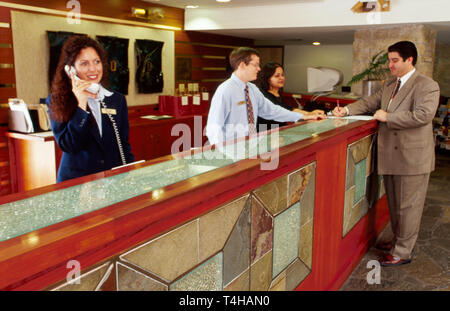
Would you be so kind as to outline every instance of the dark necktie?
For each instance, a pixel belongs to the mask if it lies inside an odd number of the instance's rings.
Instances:
[[[393,92],[390,100],[386,109],[386,112],[389,107],[392,101],[398,92],[398,91],[400,87],[401,82],[400,78],[399,80],[398,78]]]
[[[400,87],[401,81],[399,78],[396,83],[396,85],[393,92],[391,99],[393,99],[398,92],[398,91]]]
[[[249,131],[249,136],[257,135],[256,134],[256,128],[254,118],[252,103],[251,103],[248,90],[248,86],[246,86],[245,89],[245,98],[247,110],[248,123]]]

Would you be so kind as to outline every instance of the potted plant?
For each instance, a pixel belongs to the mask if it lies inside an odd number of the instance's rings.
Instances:
[[[374,55],[371,59],[368,66],[365,70],[358,74],[354,75],[351,79],[347,84],[349,86],[359,81],[363,80],[363,95],[368,96],[374,93],[382,86],[383,80],[386,76],[387,72],[389,72],[388,63],[388,52],[384,52],[383,50]]]

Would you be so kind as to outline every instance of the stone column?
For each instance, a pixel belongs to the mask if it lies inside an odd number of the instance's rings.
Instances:
[[[440,92],[442,96],[450,97],[450,73],[449,75],[450,69],[450,44],[446,43],[440,43],[438,42],[436,46],[435,60],[434,65],[434,80],[438,82],[440,86]]]
[[[399,41],[411,41],[416,45],[418,52],[418,57],[416,65],[416,69],[426,76],[433,77],[434,59],[435,54],[436,38],[437,32],[429,27],[424,25],[405,25],[407,26],[391,27],[378,26],[367,29],[359,30],[355,31],[353,46],[353,62],[352,71],[354,75],[359,73],[366,69],[370,61],[371,57],[381,50],[387,51],[389,46]],[[352,85],[352,92],[357,95],[362,95],[362,81]]]

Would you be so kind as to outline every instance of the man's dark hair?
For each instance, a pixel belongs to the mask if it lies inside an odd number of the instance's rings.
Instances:
[[[400,41],[388,47],[388,52],[397,52],[402,58],[404,62],[408,57],[413,57],[413,62],[412,60],[413,67],[416,64],[418,55],[416,47],[413,42],[407,41]]]
[[[235,70],[236,70],[241,62],[244,62],[245,65],[248,65],[250,63],[252,54],[253,55],[260,56],[259,52],[255,49],[248,47],[241,47],[234,49],[230,54],[229,58],[230,64],[234,71]]]

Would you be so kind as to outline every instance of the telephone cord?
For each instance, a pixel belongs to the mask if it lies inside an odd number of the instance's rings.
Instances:
[[[100,101],[101,104],[109,118],[112,124],[116,138],[122,163],[124,166],[126,163],[122,145],[120,138],[118,129],[115,121],[110,113],[109,113],[107,108],[104,102],[102,101]]]

